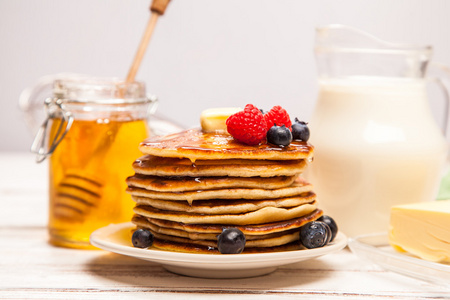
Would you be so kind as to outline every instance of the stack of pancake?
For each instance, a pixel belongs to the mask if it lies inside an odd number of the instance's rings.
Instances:
[[[306,166],[307,160],[312,158],[313,148],[308,143],[295,141],[283,148],[264,144],[252,147],[235,141],[229,134],[205,133],[198,129],[192,129],[168,136],[150,138],[140,144],[139,148],[145,155],[134,162],[133,167],[136,174],[127,179],[128,190],[136,204],[132,221],[139,228],[146,228],[154,234],[154,247],[164,250],[197,253],[219,253],[217,247],[217,238],[224,228],[234,227],[239,229],[245,234],[246,242],[244,253],[292,250],[301,248],[298,228],[322,216],[322,211],[317,208],[316,197],[312,190],[312,186],[299,176]]]

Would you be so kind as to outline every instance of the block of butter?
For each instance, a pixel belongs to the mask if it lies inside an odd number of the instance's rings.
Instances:
[[[421,258],[429,261],[450,263],[450,200],[437,201],[395,206],[391,208],[391,213],[389,235],[390,244],[397,250],[403,252],[408,252]]]
[[[212,132],[220,130],[225,131],[227,130],[226,121],[229,116],[242,110],[241,108],[233,107],[225,107],[221,108],[212,108],[202,111],[200,119],[201,123],[202,130],[205,132]]]

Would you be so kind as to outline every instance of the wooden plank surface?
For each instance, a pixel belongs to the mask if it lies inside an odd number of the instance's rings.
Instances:
[[[31,154],[12,154],[2,153],[0,157],[0,197],[3,208],[0,212],[0,299],[121,299],[125,298],[170,299],[211,299],[212,295],[217,299],[293,299],[302,296],[315,299],[336,298],[364,298],[415,299],[419,298],[438,299],[450,298],[450,288],[444,287],[385,271],[376,265],[361,260],[346,249],[334,254],[282,267],[269,275],[244,279],[204,279],[181,276],[168,272],[157,264],[99,250],[77,250],[54,247],[47,243],[46,221],[47,217],[47,165],[35,165]]]

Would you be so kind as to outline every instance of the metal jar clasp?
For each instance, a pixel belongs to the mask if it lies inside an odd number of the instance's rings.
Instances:
[[[61,99],[53,98],[47,98],[45,102],[47,113],[47,117],[40,127],[32,144],[31,148],[31,152],[36,154],[36,162],[40,163],[43,161],[54,152],[56,148],[63,139],[71,127],[73,122],[73,117],[71,113],[64,110],[62,106],[63,101]],[[58,120],[59,118],[59,125],[52,140],[47,142],[50,137],[48,135],[49,128],[51,128],[53,123]]]

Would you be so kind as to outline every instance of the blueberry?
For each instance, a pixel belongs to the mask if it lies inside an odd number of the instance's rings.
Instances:
[[[331,240],[329,241],[333,241],[336,236],[338,231],[338,227],[335,221],[330,217],[326,215],[322,215],[318,220],[319,221],[321,221],[325,223],[330,227],[331,233]]]
[[[331,242],[332,236],[332,232],[329,226],[324,221],[323,224],[324,222],[327,226],[326,225],[327,235],[327,239],[325,245]]]
[[[132,238],[132,242],[134,247],[142,248],[146,248],[151,246],[153,243],[154,236],[153,235],[149,230],[143,229],[138,229],[133,233]]]
[[[221,254],[237,254],[241,253],[244,249],[246,241],[245,235],[237,228],[225,228],[222,233],[218,237],[218,248]]]
[[[309,249],[321,247],[325,246],[329,241],[331,239],[330,234],[331,236],[331,231],[329,227],[326,223],[318,221],[313,221],[306,224],[300,228],[300,241],[305,247]]]
[[[310,131],[308,127],[306,122],[300,121],[299,122],[298,118],[295,118],[295,122],[292,126],[292,131],[293,139],[295,140],[299,140],[307,142],[310,136]]]
[[[287,146],[291,143],[292,139],[292,134],[290,130],[285,125],[279,126],[274,125],[268,130],[267,135],[267,141],[272,144],[279,146]]]

